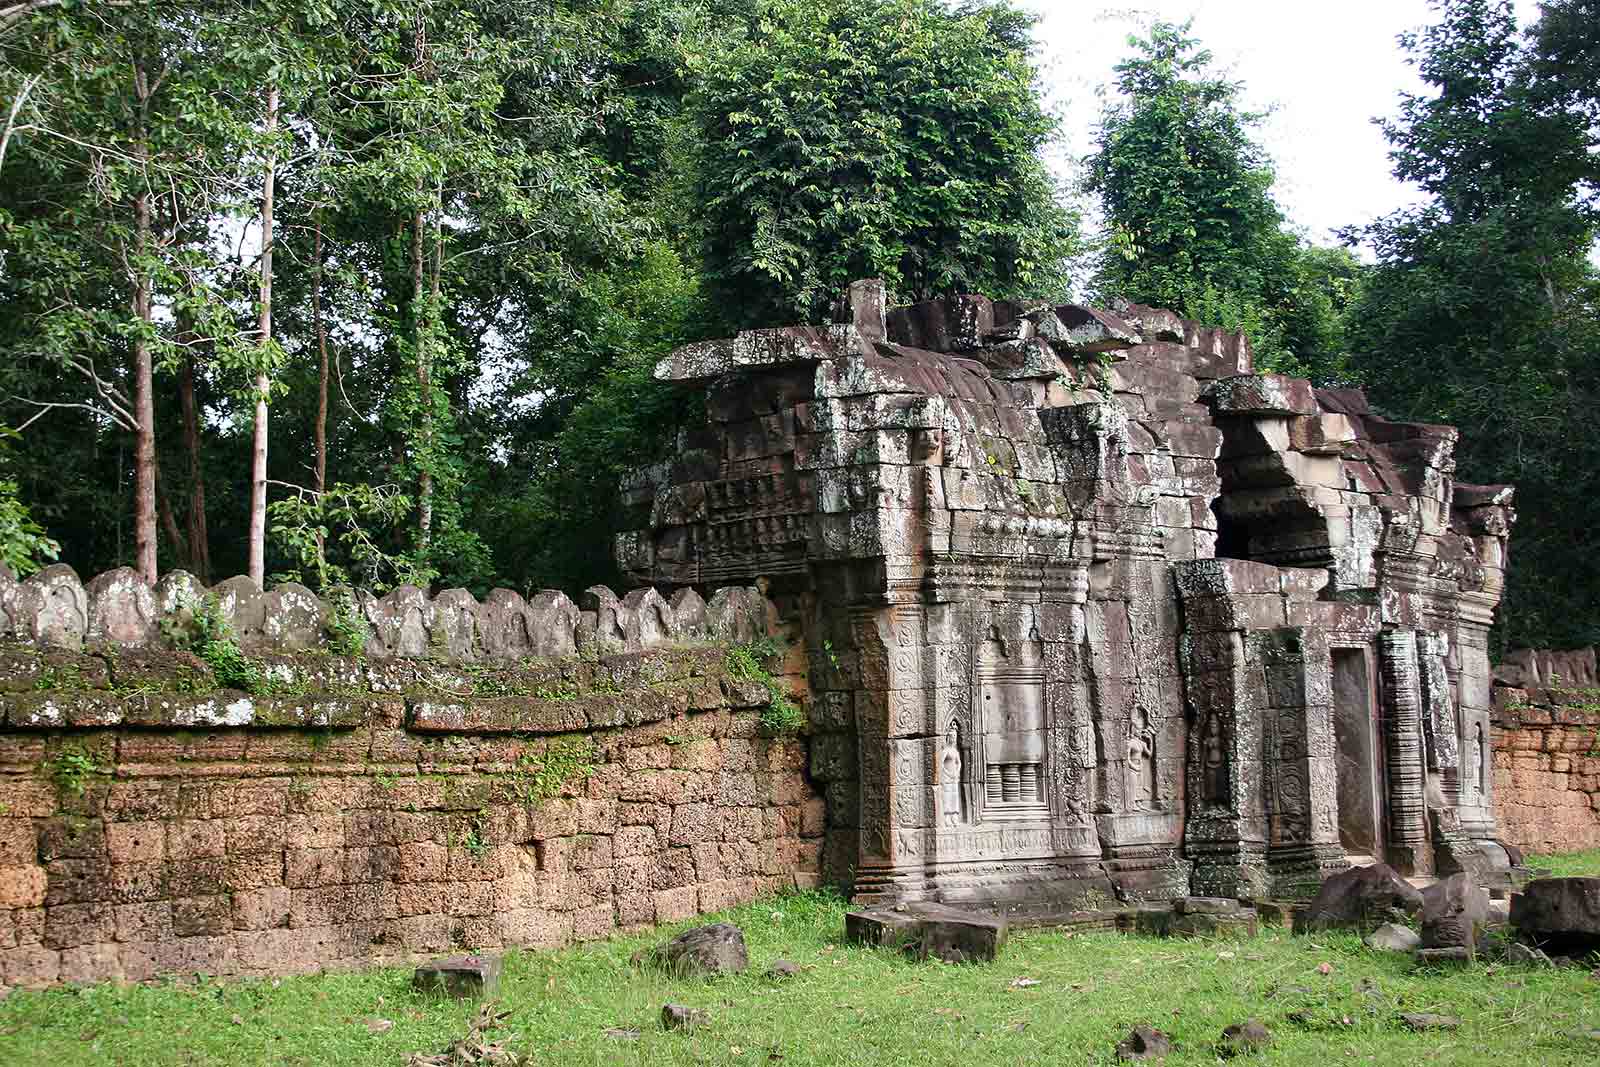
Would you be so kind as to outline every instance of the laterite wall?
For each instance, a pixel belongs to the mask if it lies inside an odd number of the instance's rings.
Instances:
[[[562,597],[567,655],[550,659],[510,646],[494,612],[537,624],[513,593],[467,611],[469,647],[428,657],[403,654],[406,614],[384,634],[386,603],[373,601],[374,635],[360,659],[258,639],[248,649],[264,680],[253,693],[218,688],[210,665],[146,632],[136,648],[95,641],[96,598],[75,615],[71,595],[48,597],[23,584],[9,644],[0,625],[0,993],[7,987],[190,974],[269,975],[403,960],[457,949],[560,945],[725,907],[785,887],[815,884],[825,822],[824,802],[807,780],[804,739],[772,733],[760,720],[779,684],[744,667],[730,675],[728,649],[753,641],[762,603],[754,589],[672,608],[650,593],[635,612],[607,593],[582,612]],[[394,599],[435,634],[445,613],[413,589]],[[57,574],[38,581],[72,592],[77,583]],[[745,603],[743,624],[727,605]],[[647,646],[607,655],[607,646]]]
[[[1529,852],[1562,852],[1600,848],[1600,691],[1593,688],[1537,687],[1531,689],[1496,687],[1493,719],[1495,775],[1494,787],[1496,823],[1504,839]]]

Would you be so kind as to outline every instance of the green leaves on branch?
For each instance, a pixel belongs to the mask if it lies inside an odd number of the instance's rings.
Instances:
[[[934,0],[757,0],[748,31],[715,42],[694,63],[696,81],[687,106],[700,129],[696,168],[708,281],[732,326],[824,319],[838,293],[854,278],[877,276],[909,300],[962,290],[1001,296],[1055,295],[1065,291],[1067,262],[1078,250],[1077,217],[1064,206],[1040,154],[1055,134],[1055,124],[1040,107],[1029,51],[1031,18],[1003,4],[969,6],[955,13]]]
[[[1274,166],[1251,132],[1260,116],[1242,109],[1240,85],[1213,72],[1211,55],[1190,33],[1190,24],[1156,22],[1145,38],[1129,38],[1134,54],[1115,67],[1117,95],[1108,102],[1096,135],[1096,151],[1088,157],[1086,187],[1101,198],[1108,225],[1095,285],[1103,301],[1117,296],[1171,309],[1204,323],[1243,330],[1251,337],[1259,368],[1335,377],[1343,345],[1337,298],[1328,290],[1329,256],[1344,256],[1353,274],[1356,262],[1345,252],[1308,247],[1291,229],[1272,195]]]
[[[34,518],[29,508],[21,499],[17,482],[0,476],[0,566],[7,567],[16,578],[24,578],[41,568],[41,560],[55,561],[61,547]],[[7,449],[8,439],[16,436],[15,432],[0,425],[0,475],[4,474],[8,457]]]
[[[1516,483],[1519,520],[1512,537],[1506,593],[1498,618],[1502,644],[1574,648],[1600,641],[1594,606],[1600,599],[1600,528],[1593,505],[1600,495],[1600,441],[1590,428],[1600,397],[1600,280],[1591,257],[1600,230],[1600,128],[1592,124],[1597,91],[1588,74],[1599,53],[1591,0],[1560,0],[1540,5],[1541,19],[1530,34],[1521,34],[1513,4],[1499,0],[1444,0],[1432,25],[1402,41],[1429,90],[1401,96],[1400,118],[1384,127],[1397,177],[1420,185],[1429,199],[1345,235],[1373,246],[1378,260],[1350,313],[1354,372],[1368,383],[1373,402],[1396,415],[1460,426],[1456,478],[1469,483]]]
[[[395,543],[398,528],[409,521],[413,505],[412,498],[394,486],[336,483],[321,493],[300,487],[289,487],[293,493],[269,504],[270,537],[297,565],[277,577],[281,580],[306,581],[320,592],[354,584],[381,592],[400,584],[411,584],[426,588],[438,572],[413,552],[388,550],[382,546]]]

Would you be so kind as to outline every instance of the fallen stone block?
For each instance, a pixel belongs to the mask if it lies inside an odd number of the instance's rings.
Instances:
[[[1239,908],[1233,912],[1200,911],[1187,913],[1162,909],[1142,909],[1136,914],[1135,927],[1137,932],[1153,936],[1190,938],[1197,937],[1254,937],[1258,931],[1258,917],[1253,909]]]
[[[1422,943],[1420,935],[1409,927],[1394,923],[1384,923],[1365,938],[1365,942],[1369,947],[1380,951],[1411,952],[1420,947]]]
[[[681,1005],[668,1003],[663,1006],[661,1016],[663,1028],[669,1030],[691,1031],[698,1026],[709,1022],[709,1015],[706,1011]]]
[[[459,999],[482,999],[493,995],[497,989],[502,969],[501,956],[489,954],[465,954],[443,958],[418,966],[414,972],[413,985],[418,991],[447,994]]]
[[[1253,900],[1249,904],[1257,913],[1260,924],[1270,926],[1288,926],[1292,928],[1298,920],[1298,916],[1306,910],[1307,905],[1303,902],[1289,901]]]
[[[1425,948],[1417,950],[1417,957],[1420,962],[1427,965],[1446,965],[1472,962],[1475,958],[1475,946],[1454,946],[1453,947]]]
[[[1180,914],[1235,914],[1240,912],[1242,906],[1238,900],[1231,898],[1209,897],[1191,897],[1178,898],[1174,903],[1174,910]]]
[[[1505,960],[1508,964],[1525,965],[1548,968],[1555,966],[1548,955],[1539,949],[1533,948],[1518,942],[1513,942],[1506,949]]]
[[[1481,932],[1489,925],[1489,897],[1464,873],[1456,873],[1427,887],[1422,893],[1421,926],[1422,948],[1438,948],[1476,945]]]
[[[1400,1019],[1411,1029],[1417,1031],[1450,1030],[1457,1029],[1461,1024],[1461,1020],[1457,1017],[1431,1013],[1402,1013]]]
[[[901,948],[920,958],[937,958],[947,962],[988,962],[996,958],[1007,937],[1007,920],[990,913],[925,902],[876,907],[851,912],[846,914],[846,938],[848,942]]]
[[[716,923],[684,931],[654,950],[648,958],[650,962],[680,977],[710,977],[723,974],[742,973],[748,967],[748,952],[742,932],[738,927],[728,923]]]
[[[1512,897],[1510,918],[1520,937],[1549,953],[1583,957],[1600,949],[1600,877],[1537,878],[1527,884],[1522,892]]]
[[[1225,1059],[1256,1052],[1268,1046],[1272,1041],[1272,1035],[1266,1026],[1258,1020],[1251,1018],[1240,1024],[1234,1024],[1225,1029],[1216,1047],[1217,1055]]]
[[[1422,893],[1386,865],[1380,863],[1362,867],[1353,867],[1337,873],[1327,879],[1306,911],[1298,917],[1294,929],[1296,933],[1338,928],[1359,928],[1378,925],[1400,914],[1407,915],[1419,911],[1423,903]]]
[[[1148,1025],[1141,1024],[1135,1026],[1127,1037],[1118,1043],[1115,1050],[1118,1060],[1129,1061],[1163,1059],[1172,1052],[1173,1046],[1170,1037],[1166,1033]]]

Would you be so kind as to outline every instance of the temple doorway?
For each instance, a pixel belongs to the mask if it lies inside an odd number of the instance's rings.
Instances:
[[[1332,648],[1332,681],[1333,721],[1336,749],[1338,824],[1341,842],[1348,858],[1355,864],[1383,860],[1383,799],[1385,795],[1382,737],[1378,716],[1372,654],[1366,647]]]

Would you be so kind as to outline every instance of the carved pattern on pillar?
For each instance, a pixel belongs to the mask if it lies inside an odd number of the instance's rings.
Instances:
[[[1417,649],[1425,714],[1422,720],[1426,746],[1427,766],[1430,771],[1448,772],[1453,782],[1460,768],[1458,726],[1446,662],[1449,644],[1444,634],[1423,632],[1417,636]]]
[[[1428,834],[1425,809],[1420,688],[1417,669],[1417,644],[1415,632],[1407,630],[1386,630],[1379,635],[1380,665],[1383,692],[1388,784],[1389,862],[1404,874],[1426,869]]]

